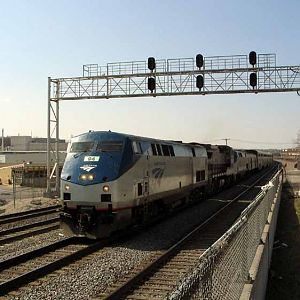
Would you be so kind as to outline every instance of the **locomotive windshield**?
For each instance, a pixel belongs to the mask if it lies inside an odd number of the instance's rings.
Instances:
[[[121,141],[100,141],[97,146],[96,151],[103,152],[118,152],[122,151],[123,146],[123,142]]]
[[[92,151],[94,143],[95,142],[75,142],[71,144],[70,152],[88,152]]]

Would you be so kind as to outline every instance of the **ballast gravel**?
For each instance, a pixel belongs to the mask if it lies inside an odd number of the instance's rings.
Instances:
[[[49,232],[37,235],[20,240],[13,243],[6,244],[2,245],[0,245],[0,261],[2,261],[10,258],[36,249],[50,244],[61,239],[65,238],[62,233],[62,229],[58,229]]]
[[[61,270],[51,274],[38,281],[38,284],[32,284],[29,288],[20,290],[20,295],[8,296],[8,299],[28,300],[53,299],[87,299],[106,290],[106,288],[117,282],[132,270],[141,264],[147,263],[155,253],[163,251],[169,247],[202,220],[211,214],[218,206],[222,205],[222,201],[214,200],[210,200],[189,208],[173,216],[138,235],[125,242],[113,247],[107,247],[96,252],[66,267]]]
[[[3,231],[21,226],[22,226],[35,223],[37,222],[44,221],[52,219],[56,217],[58,217],[58,213],[54,213],[52,214],[42,216],[34,217],[33,217],[29,219],[26,219],[13,222],[5,224],[1,224],[0,231],[0,235],[2,231]]]

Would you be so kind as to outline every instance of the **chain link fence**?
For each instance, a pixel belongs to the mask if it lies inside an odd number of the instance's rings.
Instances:
[[[7,169],[5,174],[1,174],[8,180],[1,182],[0,187],[0,213],[10,212],[19,209],[33,207],[36,205],[41,205],[43,195],[44,195],[46,184],[46,170],[44,167],[36,166],[31,166],[17,165]]]
[[[12,209],[19,208],[30,205],[33,206],[42,204],[42,198],[45,191],[45,188],[28,187],[24,187],[12,184],[13,185],[7,186],[0,185],[0,213],[3,213]]]
[[[272,204],[281,196],[282,174],[280,170],[273,178],[268,185],[264,186],[259,194],[255,199],[242,213],[238,221],[200,257],[198,262],[190,269],[189,274],[169,296],[168,298],[173,300],[178,299],[205,299],[209,300],[216,299],[239,299],[245,285],[249,278],[249,270],[255,256],[257,248],[260,243],[263,231],[267,221]]]

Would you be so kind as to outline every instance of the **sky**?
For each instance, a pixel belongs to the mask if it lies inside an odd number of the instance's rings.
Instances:
[[[205,56],[247,54],[254,49],[258,53],[277,53],[277,65],[300,65],[299,51],[300,47],[300,2],[296,0],[277,1],[263,0],[259,1],[217,0],[206,1],[198,0],[109,0],[51,0],[14,0],[8,1],[0,0],[0,128],[4,128],[6,136],[19,135],[47,136],[47,77],[53,78],[81,76],[83,64],[95,63],[102,65],[112,62],[146,60],[150,55],[158,59],[192,57],[201,52]],[[292,146],[300,129],[300,97],[295,93],[270,93],[266,94],[251,94],[188,96],[100,100],[68,101],[60,102],[60,137],[66,139],[90,130],[108,130],[156,138],[202,142],[223,143],[225,138],[229,138],[228,144],[237,148],[282,148]]]

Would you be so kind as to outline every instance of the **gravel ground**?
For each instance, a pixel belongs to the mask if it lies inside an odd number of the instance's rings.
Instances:
[[[2,261],[12,257],[18,255],[31,251],[40,247],[45,246],[54,242],[60,239],[64,238],[62,232],[59,228],[58,230],[54,230],[50,232],[38,235],[17,241],[13,243],[2,245],[0,247],[0,261]]]
[[[45,221],[56,217],[58,216],[58,213],[54,213],[52,214],[36,217],[32,217],[31,219],[27,219],[21,220],[14,222],[6,224],[1,224],[0,232],[9,229],[30,224],[41,221]]]

